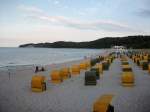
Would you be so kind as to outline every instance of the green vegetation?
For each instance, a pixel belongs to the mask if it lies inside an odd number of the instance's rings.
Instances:
[[[53,48],[110,48],[111,46],[118,45],[122,45],[128,47],[126,48],[142,49],[146,48],[150,48],[150,36],[129,36],[125,37],[107,37],[99,39],[93,41],[85,42],[70,42],[60,41],[52,43],[44,43],[32,44],[34,43],[21,45],[18,47],[32,47],[30,46],[36,47]]]

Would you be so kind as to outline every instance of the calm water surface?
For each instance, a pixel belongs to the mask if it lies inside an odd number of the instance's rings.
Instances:
[[[75,60],[83,59],[85,55],[86,56],[89,57],[97,55],[102,53],[106,51],[107,50],[99,49],[72,49],[54,48],[0,48],[0,67],[8,66],[25,65],[46,65],[54,63],[58,63]]]

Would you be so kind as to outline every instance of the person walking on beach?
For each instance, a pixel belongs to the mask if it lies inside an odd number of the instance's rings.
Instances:
[[[36,74],[39,70],[39,67],[37,66],[36,65],[35,72]]]
[[[41,71],[45,71],[44,66],[43,68],[42,66]]]

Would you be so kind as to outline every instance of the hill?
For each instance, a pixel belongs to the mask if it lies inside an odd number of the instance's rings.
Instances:
[[[36,47],[53,48],[110,48],[111,46],[118,45],[122,45],[128,47],[126,48],[142,49],[146,48],[150,48],[150,36],[146,36],[138,35],[140,36],[135,36],[119,37],[107,37],[99,39],[93,41],[85,42],[71,42],[59,41],[52,43],[41,43],[33,44],[33,43],[21,45],[18,47]]]

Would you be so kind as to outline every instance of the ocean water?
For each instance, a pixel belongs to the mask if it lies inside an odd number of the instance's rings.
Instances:
[[[12,66],[23,65],[48,65],[54,63],[61,63],[63,62],[77,60],[82,59],[86,56],[88,57],[92,57],[100,54],[105,52],[107,50],[101,49],[75,49],[53,48],[0,48],[0,67]]]

